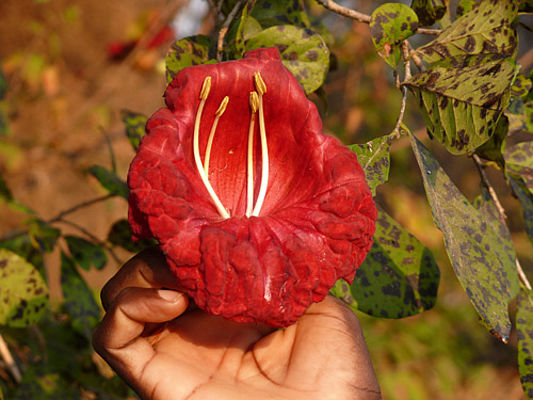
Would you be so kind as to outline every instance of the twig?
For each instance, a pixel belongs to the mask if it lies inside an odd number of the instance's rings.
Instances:
[[[21,373],[6,343],[1,334],[0,335],[0,354],[2,358],[3,358],[13,377],[17,383],[20,383],[22,379]]]
[[[64,220],[66,219],[62,218],[56,221],[57,222],[62,223],[70,226],[78,230],[89,238],[97,244],[105,248],[110,254],[115,261],[120,265],[122,262],[111,247],[83,227],[69,220]]]
[[[107,194],[107,195],[95,198],[78,204],[68,209],[61,212],[56,216],[44,222],[49,224],[60,221],[64,217],[80,209],[109,199],[116,196],[112,194]]]
[[[229,28],[229,26],[234,19],[237,13],[243,4],[244,0],[240,0],[235,3],[233,8],[226,18],[219,31],[218,37],[217,48],[217,59],[219,62],[222,61],[222,53],[224,41],[224,38]]]
[[[485,186],[495,204],[497,209],[500,216],[501,222],[505,224],[507,217],[505,211],[498,198],[496,193],[489,180],[483,168],[484,168],[483,164],[481,160],[477,154],[473,154],[472,158],[480,174],[483,185]],[[522,268],[518,258],[516,258],[516,266],[519,278],[526,287],[527,289],[532,290],[532,286]]]
[[[401,85],[402,97],[402,101],[399,115],[395,126],[392,133],[399,139],[401,135],[400,132],[400,128],[403,122],[403,119],[405,112],[407,100],[407,87],[403,84],[411,78],[411,74],[408,43],[405,39],[402,43],[402,51],[404,62],[404,80]]]
[[[327,9],[336,13],[360,22],[369,24],[371,21],[371,16],[351,9],[338,4],[332,0],[317,0],[318,4],[319,3]],[[432,35],[437,35],[441,33],[441,30],[437,29],[418,28],[416,33]]]

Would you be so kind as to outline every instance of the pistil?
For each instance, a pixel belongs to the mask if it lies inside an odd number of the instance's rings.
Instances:
[[[207,174],[202,165],[199,149],[199,136],[200,124],[202,115],[206,100],[209,94],[211,85],[211,77],[209,76],[204,80],[200,94],[200,103],[197,111],[194,128],[193,137],[193,150],[196,167],[204,185],[206,188],[217,210],[222,217],[226,219],[231,217],[222,204],[208,180]]]
[[[253,209],[254,183],[254,176],[253,149],[255,126],[256,115],[259,105],[259,98],[257,92],[253,91],[250,93],[250,97],[249,101],[251,110],[251,116],[249,129],[247,155],[247,205],[245,213],[246,217],[250,217],[252,213]]]
[[[259,114],[259,125],[261,144],[262,162],[261,167],[261,182],[257,200],[252,212],[252,216],[258,216],[262,207],[265,198],[269,175],[269,159],[265,125],[264,120],[263,101],[262,97],[267,91],[266,85],[258,71],[254,75],[254,79],[256,90],[258,94],[259,104],[258,108]]]
[[[229,96],[225,96],[221,102],[219,107],[215,113],[215,118],[209,136],[205,154],[204,163],[204,170],[207,177],[209,177],[209,166],[211,150],[215,132],[220,118],[225,111],[229,100]]]

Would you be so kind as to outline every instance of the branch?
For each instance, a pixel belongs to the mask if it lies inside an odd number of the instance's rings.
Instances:
[[[49,224],[51,223],[60,221],[64,217],[80,209],[109,199],[116,195],[111,194],[99,197],[83,202],[61,212],[56,216],[44,222]]]
[[[477,154],[473,154],[472,158],[480,174],[483,185],[485,186],[495,204],[497,209],[500,216],[501,222],[505,224],[507,217],[505,211],[498,198],[496,193],[489,180],[483,168],[483,164],[481,160]],[[518,258],[516,258],[516,266],[519,278],[526,287],[527,289],[532,290],[532,286],[522,268]]]
[[[317,0],[317,2],[327,9],[336,13],[352,19],[356,21],[369,24],[371,20],[371,16],[359,12],[346,7],[340,5],[336,3],[332,0]],[[441,33],[441,30],[437,29],[418,28],[416,33],[432,35],[437,35]]]
[[[237,13],[243,4],[244,0],[237,1],[221,27],[219,31],[217,45],[217,59],[219,62],[222,61],[222,52],[223,48],[224,38],[229,28],[229,26],[234,19]]]
[[[0,355],[4,360],[12,375],[16,382],[19,383],[21,382],[22,378],[20,371],[6,343],[1,334],[0,335]]]

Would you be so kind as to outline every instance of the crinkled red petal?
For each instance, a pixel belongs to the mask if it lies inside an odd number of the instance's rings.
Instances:
[[[147,123],[147,133],[130,168],[128,182],[130,189],[129,221],[135,238],[153,237],[158,240],[172,270],[198,306],[211,313],[241,322],[262,322],[275,327],[287,326],[295,322],[312,302],[321,301],[339,277],[352,282],[357,267],[362,263],[371,245],[377,212],[361,168],[354,154],[336,139],[321,132],[321,122],[315,106],[308,100],[295,79],[282,64],[277,49],[261,49],[248,52],[242,60],[187,68],[181,71],[167,89],[165,96],[167,107],[156,112]],[[263,98],[266,131],[268,139],[270,175],[264,205],[258,217],[245,218],[246,196],[246,154],[248,129],[250,121],[249,92],[254,90],[253,75],[259,71],[268,89]],[[217,127],[210,163],[209,181],[232,217],[225,220],[219,216],[196,170],[192,150],[193,127],[203,80],[211,75],[212,83],[200,130],[200,148],[205,149],[214,114],[224,96],[229,96],[229,104]],[[261,170],[260,162],[256,161],[255,196],[258,192]],[[253,158],[261,160],[261,149],[257,138]]]

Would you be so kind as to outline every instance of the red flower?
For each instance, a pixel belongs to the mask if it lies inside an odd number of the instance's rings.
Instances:
[[[312,302],[321,301],[339,277],[351,282],[371,245],[377,212],[362,170],[354,154],[336,139],[321,132],[321,121],[314,105],[308,100],[295,78],[282,64],[277,49],[260,49],[248,52],[242,60],[186,68],[177,74],[165,93],[166,108],[158,110],[147,123],[147,133],[130,168],[128,182],[131,191],[129,201],[129,219],[135,239],[153,237],[158,240],[172,270],[199,307],[211,313],[241,322],[263,322],[275,327],[287,326],[295,322]]]

